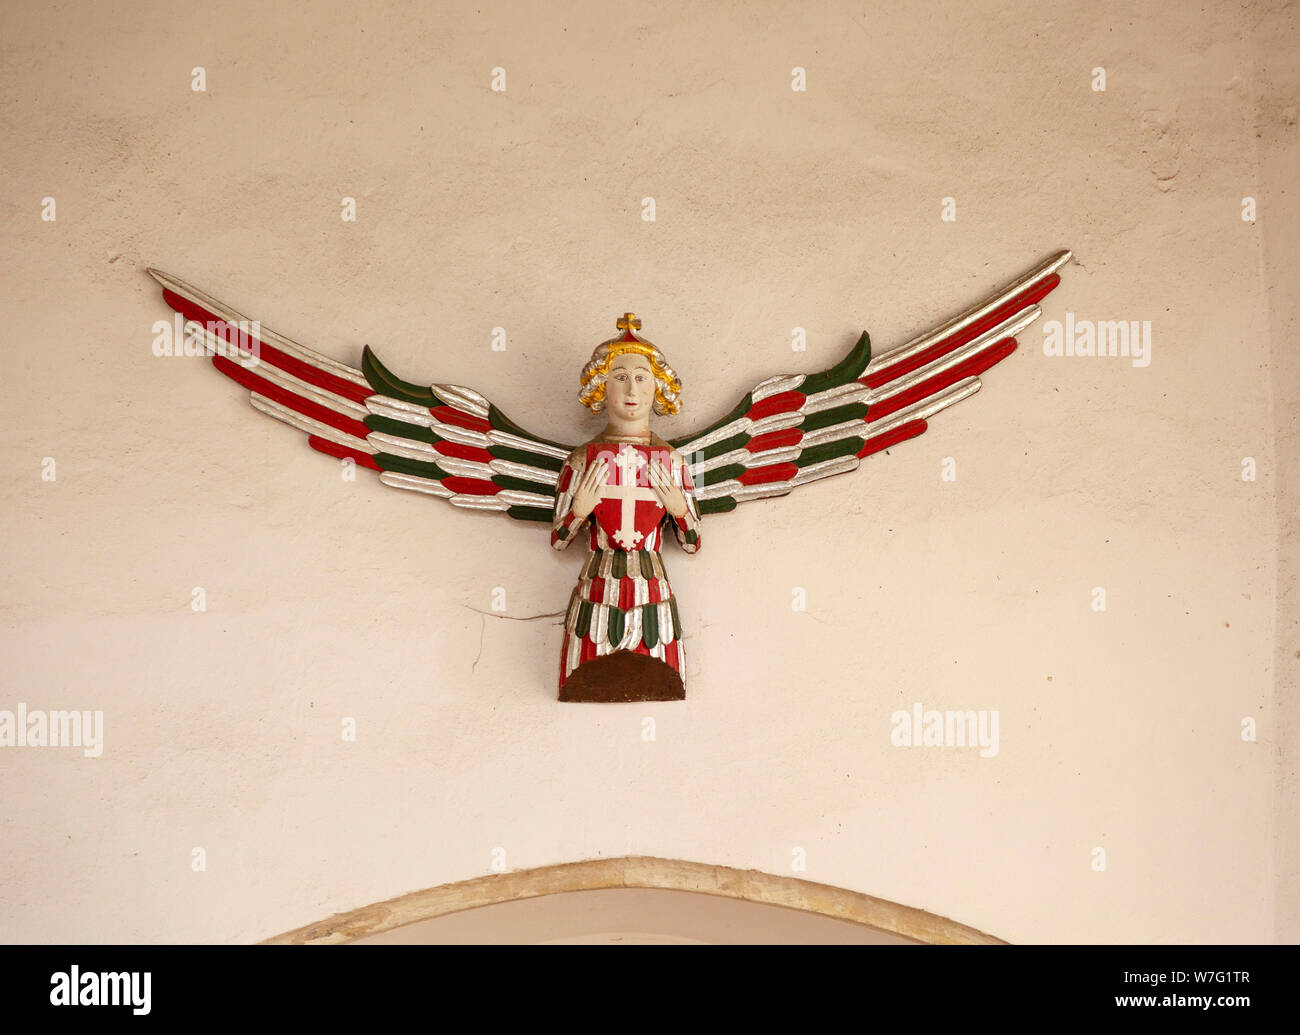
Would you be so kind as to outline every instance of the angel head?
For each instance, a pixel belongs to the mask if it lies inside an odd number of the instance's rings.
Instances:
[[[651,409],[655,415],[671,415],[679,412],[681,383],[662,352],[654,345],[632,333],[641,327],[641,321],[629,312],[616,322],[623,335],[599,344],[583,370],[580,381],[579,401],[594,413],[602,413],[610,401],[617,403],[618,409],[612,412],[625,419],[648,415]]]

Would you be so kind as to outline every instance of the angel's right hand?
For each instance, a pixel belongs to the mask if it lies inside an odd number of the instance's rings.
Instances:
[[[600,489],[605,483],[608,466],[606,459],[602,459],[584,471],[573,497],[572,512],[581,521],[591,514],[601,497]]]

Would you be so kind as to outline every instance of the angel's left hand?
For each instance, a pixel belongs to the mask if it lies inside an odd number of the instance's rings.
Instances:
[[[651,485],[669,514],[675,518],[680,518],[687,513],[687,502],[682,488],[677,484],[658,458],[651,461],[650,470]]]

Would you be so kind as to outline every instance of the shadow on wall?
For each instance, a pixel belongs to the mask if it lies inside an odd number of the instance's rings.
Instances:
[[[268,944],[586,943],[599,944],[698,943],[1001,944],[1000,939],[934,914],[857,892],[800,879],[684,861],[642,857],[579,862],[506,873],[438,886],[353,910],[269,939]]]

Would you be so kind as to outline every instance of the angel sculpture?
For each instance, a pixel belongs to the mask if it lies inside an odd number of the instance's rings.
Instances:
[[[558,681],[560,701],[617,702],[684,699],[686,679],[683,626],[660,551],[668,526],[685,553],[701,546],[701,515],[728,512],[742,502],[787,494],[796,487],[855,469],[863,458],[924,433],[932,415],[978,392],[982,373],[1015,351],[1016,337],[1040,315],[1039,303],[1055,286],[1071,252],[1062,251],[982,302],[933,330],[873,358],[865,331],[842,361],[819,373],[778,376],[762,381],[726,415],[698,432],[665,441],[650,430],[649,416],[679,413],[681,382],[662,351],[637,333],[642,322],[629,312],[616,322],[620,334],[598,345],[580,376],[579,402],[608,419],[606,430],[578,448],[532,434],[509,419],[484,396],[460,385],[415,385],[391,374],[366,345],[359,369],[339,363],[254,323],[207,295],[156,269],[149,270],[191,333],[200,333],[217,369],[249,390],[253,407],[306,433],[313,449],[375,470],[384,484],[446,499],[457,506],[551,524],[551,546],[562,550],[586,531],[589,547],[566,612]]]

